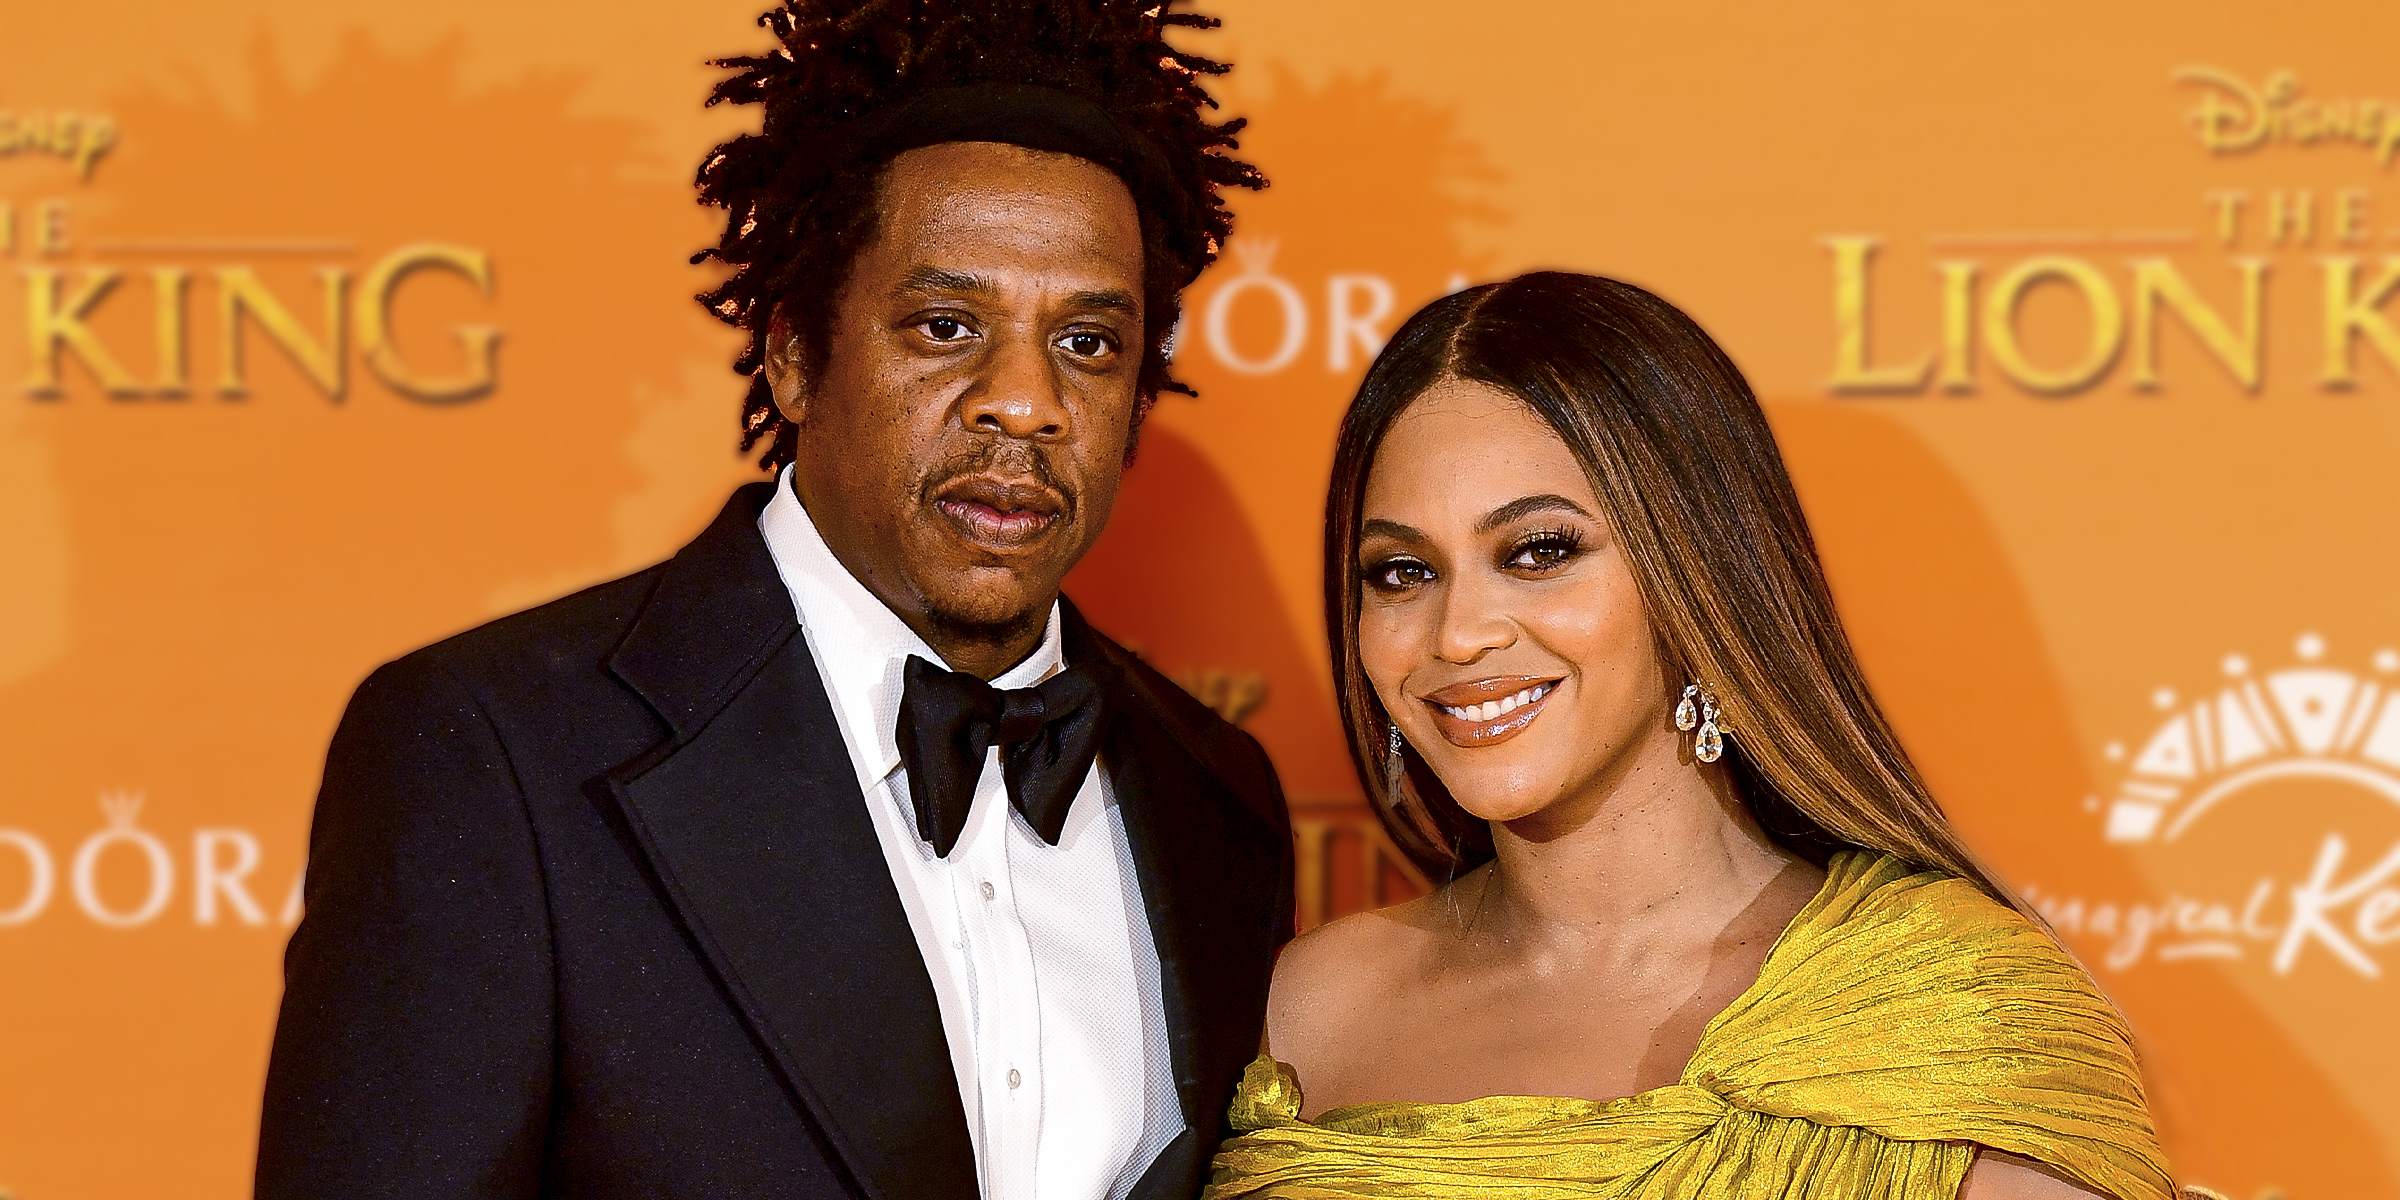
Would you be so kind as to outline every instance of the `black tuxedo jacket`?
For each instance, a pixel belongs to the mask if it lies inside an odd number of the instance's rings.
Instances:
[[[705,533],[665,564],[461,635],[380,668],[360,687],[334,736],[312,830],[306,916],[292,940],[264,1107],[257,1194],[275,1200],[489,1197],[974,1197],[978,1186],[969,1135],[930,980],[894,888],[822,684],[755,520],[774,485],[745,486]],[[1282,795],[1260,747],[1066,610],[1066,660],[1110,659],[1129,688],[1100,752],[1126,827],[1160,962],[1173,1065],[1187,1130],[1148,1168],[1135,1194],[1181,1200],[1197,1192],[1239,1073],[1259,1045],[1271,958],[1293,929],[1292,856]]]

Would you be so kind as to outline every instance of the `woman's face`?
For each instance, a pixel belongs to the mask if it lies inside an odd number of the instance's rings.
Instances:
[[[1552,429],[1514,397],[1481,384],[1445,378],[1410,404],[1387,431],[1365,485],[1359,563],[1363,586],[1358,638],[1365,672],[1387,712],[1464,809],[1482,820],[1516,821],[1565,798],[1596,798],[1611,777],[1642,768],[1671,769],[1680,750],[1668,716],[1673,695],[1636,582],[1582,468]]]

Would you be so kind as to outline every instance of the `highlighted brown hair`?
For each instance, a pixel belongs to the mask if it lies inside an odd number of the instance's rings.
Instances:
[[[1605,278],[1545,271],[1447,296],[1411,317],[1371,366],[1340,430],[1328,502],[1325,577],[1328,632],[1353,759],[1390,837],[1431,879],[1450,879],[1492,857],[1489,827],[1460,808],[1416,754],[1406,753],[1406,785],[1393,797],[1382,785],[1389,721],[1364,674],[1359,647],[1361,497],[1382,436],[1401,412],[1440,379],[1482,383],[1517,398],[1556,432],[1584,469],[1623,548],[1656,633],[1669,679],[1706,681],[1716,690],[1732,733],[1725,757],[1742,800],[1772,837],[1818,863],[1843,846],[1864,847],[1973,880],[1996,898],[2033,914],[1965,848],[1873,699],[1839,619],[1804,516],[1758,401],[1728,357],[1687,315],[1643,289]]]

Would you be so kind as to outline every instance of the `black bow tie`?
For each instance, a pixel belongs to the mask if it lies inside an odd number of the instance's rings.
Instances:
[[[1047,844],[1057,845],[1074,798],[1094,761],[1117,679],[1114,667],[1104,663],[1068,668],[1030,689],[997,689],[974,675],[951,671],[912,654],[904,666],[904,694],[895,731],[914,804],[919,834],[944,858],[962,834],[989,748],[1001,746],[1006,790],[1012,806]]]

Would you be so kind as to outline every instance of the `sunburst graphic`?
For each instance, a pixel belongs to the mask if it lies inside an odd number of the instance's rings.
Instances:
[[[2400,806],[2400,688],[2391,677],[2400,672],[2400,652],[2386,647],[2372,655],[2373,676],[2321,663],[2327,650],[2324,638],[2308,632],[2294,643],[2299,665],[2260,675],[2243,655],[2229,653],[2222,663],[2228,681],[2211,694],[2184,702],[2164,687],[2152,697],[2159,708],[2171,713],[2142,746],[2107,810],[2104,838],[2111,842],[2171,842],[2223,800],[2255,785],[2279,779],[2310,778],[2338,781],[2364,787]],[[2110,746],[2111,758],[2122,758],[2122,746]]]

